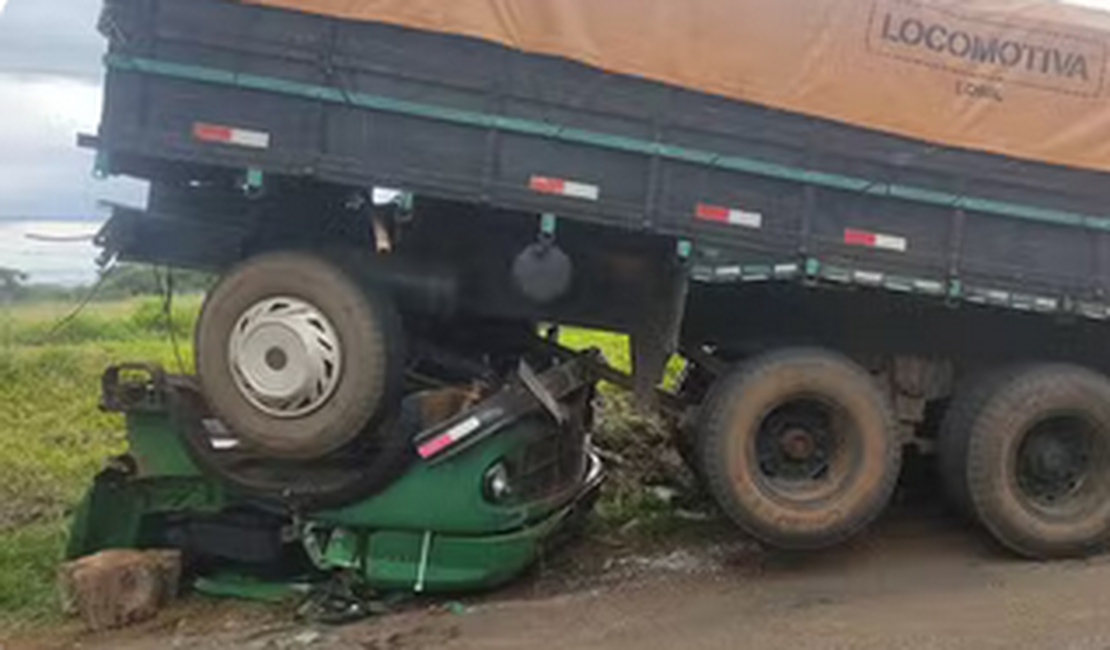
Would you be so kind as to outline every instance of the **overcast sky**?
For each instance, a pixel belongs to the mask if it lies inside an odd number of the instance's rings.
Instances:
[[[0,195],[0,221],[14,217],[102,219],[102,214],[97,210],[97,199],[141,200],[141,192],[132,186],[99,182],[91,179],[92,154],[75,148],[76,132],[95,132],[100,109],[101,55],[105,44],[95,28],[101,0],[0,0]],[[1110,0],[1075,0],[1079,3],[1110,9]]]
[[[0,221],[14,217],[101,219],[96,199],[107,198],[138,200],[139,193],[134,189],[91,179],[92,154],[74,146],[77,132],[95,132],[98,121],[101,93],[101,59],[104,43],[95,28],[101,0],[0,0]]]

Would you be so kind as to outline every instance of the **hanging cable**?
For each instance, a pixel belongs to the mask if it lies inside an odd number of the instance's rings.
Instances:
[[[97,282],[91,286],[73,310],[57,321],[55,323],[39,341],[39,345],[44,345],[50,343],[56,335],[76,319],[96,296],[105,283],[109,275],[115,268],[114,262],[103,270],[102,270]]]
[[[186,370],[179,344],[173,316],[173,301],[175,292],[173,271],[168,265],[165,269],[165,282],[158,271],[157,266],[152,266],[158,288],[162,298],[162,317],[164,326],[168,332],[179,374],[185,374]]]

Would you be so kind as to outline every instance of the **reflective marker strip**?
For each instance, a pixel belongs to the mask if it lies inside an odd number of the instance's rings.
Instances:
[[[844,243],[850,245],[864,246],[901,252],[905,252],[908,247],[908,241],[904,238],[890,235],[874,233],[851,229],[844,230]]]
[[[445,449],[467,437],[481,428],[481,421],[476,417],[471,417],[425,443],[418,448],[418,453],[421,458],[426,459],[439,453]]]
[[[196,123],[193,127],[193,137],[199,141],[227,144],[259,149],[268,149],[270,145],[270,134],[262,132],[205,123]]]
[[[944,285],[940,282],[928,280],[914,280],[913,284],[916,289],[930,293],[942,293],[944,290]]]
[[[858,270],[854,272],[854,277],[856,281],[865,284],[877,285],[882,283],[885,276],[881,273]]]
[[[700,220],[757,229],[762,227],[763,215],[759,213],[700,203],[697,206],[695,216]]]
[[[529,186],[532,190],[540,193],[557,195],[593,201],[599,200],[600,190],[599,186],[564,179],[539,176],[534,176],[530,179]]]

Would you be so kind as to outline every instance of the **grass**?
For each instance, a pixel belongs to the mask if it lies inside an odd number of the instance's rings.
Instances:
[[[672,445],[671,430],[657,416],[642,412],[634,406],[631,394],[604,383],[600,388],[602,407],[598,415],[593,433],[593,443],[608,455],[608,477],[590,523],[592,531],[606,538],[623,537],[625,541],[651,541],[672,535],[680,528],[689,528],[689,523],[678,518],[679,500],[660,496],[671,491],[675,485],[692,488],[694,481]],[[576,329],[564,329],[560,334],[560,343],[572,349],[598,348],[611,366],[627,372],[631,367],[627,335]],[[674,357],[667,367],[663,386],[674,387],[683,366],[682,358]],[[674,494],[688,505],[703,506],[701,495],[693,488]],[[662,488],[659,492],[652,490],[651,485]]]
[[[22,304],[0,311],[0,347],[36,347],[159,338],[164,338],[169,331],[161,300],[154,298],[135,298],[116,302],[91,303],[74,315],[75,305],[56,302]],[[175,300],[172,312],[173,331],[182,340],[188,339],[195,325],[200,297],[190,296]],[[64,327],[55,327],[64,320]]]
[[[73,310],[72,304],[54,303],[19,305],[0,311],[0,477],[0,620],[0,629],[29,622],[47,620],[57,615],[54,593],[55,571],[65,540],[65,517],[108,457],[123,450],[123,424],[121,416],[98,410],[99,376],[108,365],[124,361],[154,361],[176,370],[178,357],[168,336],[160,300],[149,298],[91,304],[61,329],[53,332],[55,324]],[[195,298],[186,298],[175,305],[173,321],[183,362],[191,360],[190,335],[199,301]]]
[[[631,359],[628,336],[624,334],[572,328],[562,328],[560,332],[559,343],[568,348],[575,350],[586,350],[592,348],[599,349],[608,364],[627,373],[631,371]],[[685,362],[676,355],[670,361],[667,366],[663,382],[664,387],[674,387]]]
[[[171,344],[161,301],[152,297],[91,304],[57,332],[54,325],[73,311],[73,304],[55,303],[20,305],[0,311],[0,477],[0,589],[0,633],[7,628],[53,621],[59,616],[54,590],[56,568],[64,546],[67,515],[107,458],[124,450],[123,417],[98,410],[99,376],[108,365],[125,361],[152,361],[178,372],[178,353],[185,364],[192,360],[191,336],[199,306],[198,297],[177,299],[172,318],[180,349]],[[635,412],[626,396],[610,387],[602,387],[607,407],[600,420],[596,440],[610,451],[629,459],[631,465],[615,469],[598,508],[597,524],[603,531],[615,531],[637,523],[652,529],[667,527],[670,507],[642,489],[641,476],[653,457],[655,446],[666,444],[658,423]],[[560,339],[574,349],[599,348],[611,364],[626,371],[630,367],[626,336],[565,328]],[[678,367],[675,362],[667,373],[672,380]]]
[[[55,577],[65,543],[66,529],[64,520],[57,519],[0,532],[0,633],[32,625],[52,622],[58,618],[58,602],[55,590]]]

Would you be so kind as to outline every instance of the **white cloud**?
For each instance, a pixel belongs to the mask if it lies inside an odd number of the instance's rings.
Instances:
[[[1062,4],[1067,4],[1083,6],[1091,8],[1106,10],[1110,10],[1110,0],[1061,0]]]
[[[75,142],[78,132],[96,133],[101,103],[101,56],[105,41],[95,28],[101,0],[0,0],[0,127],[0,218],[18,216],[40,217],[97,218],[97,200],[120,195],[112,184],[95,182],[91,176],[93,153],[78,149]],[[138,194],[133,189],[125,194],[131,196]]]
[[[0,113],[6,117],[0,123],[0,137],[7,143],[36,140],[48,145],[55,144],[69,132],[96,129],[102,93],[99,85],[79,80],[56,77],[25,77],[0,74]]]
[[[97,182],[91,176],[93,153],[76,148],[76,137],[79,132],[96,132],[101,101],[101,89],[96,83],[56,77],[26,77],[0,74],[0,139],[4,154],[0,159],[0,216],[96,218],[98,199],[117,194],[111,184]]]
[[[71,235],[95,232],[97,223],[104,215],[98,206],[99,200],[110,199],[141,205],[143,192],[139,184],[122,181],[98,181],[92,177],[93,153],[76,147],[76,135],[81,132],[96,133],[103,93],[98,82],[57,76],[31,76],[0,73],[0,179],[0,265],[24,270],[30,273],[32,282],[71,284],[91,281],[95,275],[95,250],[89,242],[48,243],[27,239],[26,233]],[[84,223],[49,223],[41,220],[50,218],[83,219]],[[27,217],[35,220],[30,223],[4,221],[4,217]]]

